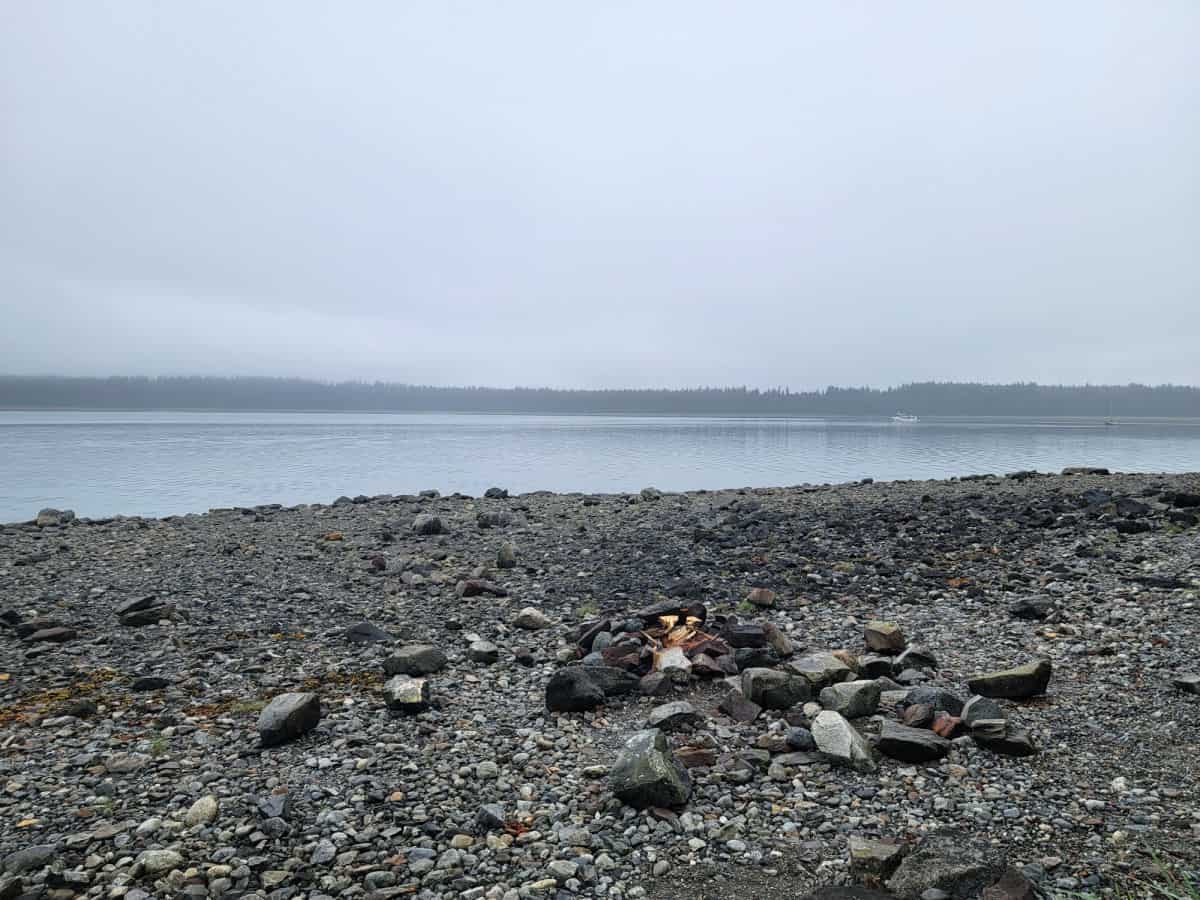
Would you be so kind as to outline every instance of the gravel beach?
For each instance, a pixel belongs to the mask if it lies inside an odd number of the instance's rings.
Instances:
[[[84,520],[54,509],[0,530],[0,897],[418,897],[797,897],[838,884],[877,888],[899,897],[1011,897],[1105,891],[1166,860],[1183,873],[1200,868],[1200,805],[1195,790],[1200,698],[1200,475],[1126,475],[1090,470],[926,481],[623,495],[551,494],[357,497],[298,507],[263,506],[157,519]],[[688,643],[656,672],[674,626],[690,626]]]

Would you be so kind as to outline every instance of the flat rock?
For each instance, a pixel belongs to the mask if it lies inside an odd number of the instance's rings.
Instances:
[[[758,704],[750,700],[739,690],[734,690],[729,692],[723,697],[718,706],[719,711],[735,721],[745,723],[753,722],[761,713],[763,708]]]
[[[668,732],[688,729],[698,724],[702,720],[702,716],[691,703],[682,700],[665,704],[654,708],[647,717],[647,727]]]
[[[38,870],[48,865],[55,859],[57,852],[56,846],[52,844],[42,844],[30,846],[13,852],[3,858],[2,868],[5,873],[15,875]]]
[[[573,666],[557,670],[552,674],[545,688],[545,703],[548,710],[560,712],[579,712],[592,709],[602,704],[605,698],[604,690],[588,675],[587,667],[579,666]]]
[[[883,881],[890,877],[899,865],[908,849],[906,845],[892,841],[885,841],[853,835],[848,838],[848,851],[851,876],[861,880],[868,878]]]
[[[671,751],[665,735],[657,729],[648,729],[632,735],[618,756],[610,775],[610,786],[614,795],[623,802],[636,808],[659,807],[670,808],[684,805],[691,795],[692,786],[687,771]]]
[[[882,724],[877,745],[880,752],[890,757],[906,762],[926,762],[942,758],[948,754],[951,747],[951,742],[930,730],[906,726],[886,719]]]
[[[469,659],[474,662],[486,665],[495,664],[499,658],[499,648],[491,642],[481,640],[472,642],[468,648],[467,654]]]
[[[1032,756],[1038,752],[1038,748],[1030,733],[1023,729],[1015,728],[1010,725],[1002,733],[990,732],[977,728],[972,730],[972,736],[978,745],[993,752],[1004,755],[1018,757]]]
[[[390,634],[367,621],[363,621],[347,629],[345,633],[346,638],[351,644],[386,643],[394,642],[395,638]]]
[[[1173,687],[1186,693],[1196,694],[1200,694],[1200,674],[1183,674],[1173,677],[1172,682]]]
[[[386,674],[395,675],[425,676],[441,671],[447,665],[447,656],[439,647],[427,644],[414,644],[399,648],[384,660],[383,667]]]
[[[1052,663],[1048,660],[1042,659],[1009,669],[997,671],[975,676],[967,681],[971,691],[984,697],[1018,699],[1044,694],[1052,676]]]
[[[789,671],[802,676],[810,682],[816,691],[830,685],[854,679],[855,671],[841,659],[830,652],[817,651],[804,654],[789,661],[784,667]]]
[[[322,712],[319,700],[315,693],[305,692],[291,692],[281,694],[273,698],[260,714],[257,725],[261,743],[265,746],[274,746],[294,739],[312,730],[320,721]]]
[[[876,771],[878,767],[873,750],[865,738],[839,713],[829,710],[825,710],[818,714],[812,724],[811,733],[817,748],[824,758],[831,763],[863,772]]]

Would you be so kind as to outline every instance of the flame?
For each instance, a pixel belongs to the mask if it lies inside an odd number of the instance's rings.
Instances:
[[[706,641],[714,638],[700,629],[701,619],[691,616],[684,617],[679,615],[664,615],[658,617],[659,626],[643,631],[644,636],[654,650],[654,668],[658,670],[664,652],[677,647],[686,655],[693,649]]]

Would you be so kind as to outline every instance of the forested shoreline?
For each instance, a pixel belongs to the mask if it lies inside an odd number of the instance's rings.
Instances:
[[[185,376],[143,377],[0,376],[0,409],[415,412],[455,412],[569,414],[806,415],[890,415],[900,410],[926,416],[1041,416],[1200,417],[1200,388],[1191,386],[990,384],[943,382],[912,383],[890,388],[830,387],[816,391],[735,387],[669,390],[649,389],[580,390],[543,388],[445,387],[378,382],[323,382],[294,378]]]

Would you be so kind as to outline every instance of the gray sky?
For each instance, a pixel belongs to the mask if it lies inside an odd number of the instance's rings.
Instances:
[[[1193,0],[968,3],[633,2],[188,2],[16,0],[0,6],[0,371],[30,373],[255,373],[455,383],[613,386],[889,384],[918,379],[1200,382],[1200,4]]]

